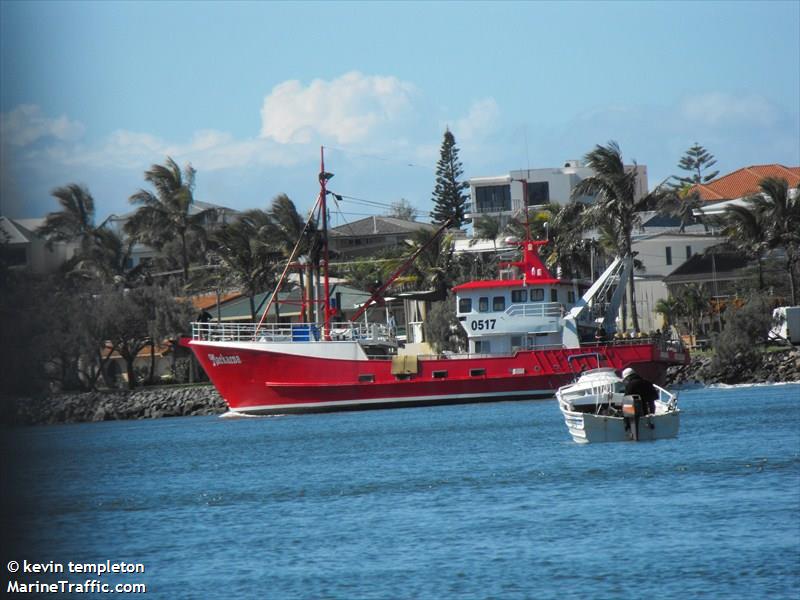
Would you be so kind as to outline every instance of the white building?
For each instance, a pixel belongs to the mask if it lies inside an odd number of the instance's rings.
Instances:
[[[581,180],[594,175],[594,171],[577,160],[568,160],[563,167],[519,170],[510,171],[508,175],[488,177],[477,177],[469,179],[470,191],[470,203],[465,216],[472,221],[482,215],[489,215],[500,218],[503,228],[514,214],[518,214],[527,206],[537,206],[551,203],[565,204],[570,200],[572,191]],[[636,195],[637,199],[648,193],[647,166],[637,165],[637,184]],[[580,197],[580,201],[591,202],[593,197]]]
[[[27,269],[35,273],[49,273],[55,271],[64,263],[73,257],[78,247],[77,242],[55,242],[48,248],[45,239],[36,233],[37,229],[44,224],[45,219],[10,219],[4,216],[0,216],[0,243],[3,247],[4,259],[11,268]]]

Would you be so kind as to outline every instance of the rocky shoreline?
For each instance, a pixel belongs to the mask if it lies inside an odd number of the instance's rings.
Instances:
[[[60,394],[39,398],[5,398],[1,400],[2,422],[11,425],[30,425],[91,422],[183,416],[223,414],[228,407],[211,384],[191,386],[167,386],[126,391],[121,390]],[[784,350],[762,354],[762,363],[754,365],[743,364],[735,369],[714,371],[711,356],[697,356],[689,365],[670,368],[667,374],[667,386],[763,383],[800,382],[800,348],[788,348]]]
[[[711,356],[698,356],[688,365],[670,368],[667,373],[667,386],[687,385],[742,384],[800,382],[800,348],[788,348],[784,350],[775,351],[761,354],[761,361],[756,364],[749,364],[744,361],[735,367],[719,370],[713,369]]]
[[[2,422],[13,425],[28,425],[91,422],[184,416],[220,414],[227,411],[227,406],[212,384],[195,386],[167,386],[126,391],[120,390],[57,394],[41,398],[3,398],[2,403]]]

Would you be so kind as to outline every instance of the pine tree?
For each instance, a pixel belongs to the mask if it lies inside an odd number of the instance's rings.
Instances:
[[[697,184],[703,184],[712,180],[718,175],[719,171],[717,170],[710,173],[704,173],[704,171],[711,168],[717,162],[713,155],[695,141],[695,144],[689,148],[679,162],[678,167],[683,170],[692,174],[684,177],[674,176],[677,181],[673,186],[678,189]]]
[[[430,214],[434,224],[441,224],[452,218],[451,227],[461,227],[465,222],[465,209],[468,197],[464,191],[469,187],[468,183],[459,181],[464,172],[458,157],[459,152],[453,135],[449,128],[445,131],[441,149],[441,153],[436,172],[436,184],[433,195],[434,208]]]

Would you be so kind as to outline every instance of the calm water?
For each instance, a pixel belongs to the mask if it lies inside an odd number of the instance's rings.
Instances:
[[[64,562],[128,561],[145,564],[146,573],[106,581],[145,582],[150,597],[345,598],[797,598],[800,587],[800,385],[682,391],[681,437],[653,443],[580,446],[570,441],[555,401],[505,403],[319,415],[237,419],[201,417],[29,428],[2,431],[4,456],[21,468],[5,473],[3,493],[7,500],[3,537],[9,558]],[[30,574],[19,581],[47,580]]]

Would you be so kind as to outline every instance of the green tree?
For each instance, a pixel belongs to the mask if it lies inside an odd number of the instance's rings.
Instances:
[[[445,298],[457,273],[453,252],[453,239],[451,235],[441,235],[437,241],[432,238],[436,233],[426,229],[422,229],[415,232],[411,246],[413,251],[428,244],[402,279],[413,284],[416,290],[425,289],[435,291],[431,300],[439,301]]]
[[[433,304],[424,324],[425,337],[436,352],[464,352],[469,344],[466,333],[458,320],[455,310],[455,298],[451,292],[445,300]]]
[[[73,183],[53,189],[51,193],[58,201],[61,206],[61,210],[57,212],[52,212],[47,215],[43,224],[37,231],[38,234],[47,239],[49,244],[56,241],[65,242],[77,241],[82,250],[88,247],[92,242],[94,234],[95,202],[88,189],[82,185]]]
[[[769,247],[774,249],[779,248],[783,249],[786,259],[785,265],[790,285],[790,291],[793,306],[798,304],[798,292],[796,282],[797,270],[800,259],[800,185],[794,194],[790,194],[788,183],[785,179],[770,177],[763,179],[760,183],[761,193],[748,198],[748,202],[754,212],[758,213],[762,222],[767,224],[767,243]]]
[[[316,226],[313,220],[307,223],[298,212],[294,203],[286,194],[280,194],[273,199],[269,212],[269,216],[272,224],[271,233],[273,243],[287,260],[297,247],[294,261],[301,256],[306,255],[316,275],[319,289],[320,268],[324,246],[321,232]],[[299,273],[300,289],[305,289],[302,269]]]
[[[251,319],[256,320],[255,296],[269,283],[274,283],[274,267],[280,252],[270,241],[274,228],[267,212],[256,209],[243,213],[237,221],[225,225],[212,235],[212,244],[230,278],[236,283],[249,298]]]
[[[712,369],[728,373],[727,380],[734,383],[738,380],[739,374],[746,372],[743,365],[760,365],[763,359],[756,345],[765,341],[772,322],[769,302],[763,295],[753,294],[741,308],[737,308],[732,305],[726,310],[726,320],[725,325],[721,333],[715,337],[713,343],[715,352],[712,361]]]
[[[746,206],[730,205],[725,210],[723,217],[724,226],[723,234],[731,245],[757,263],[759,291],[764,289],[763,266],[763,256],[768,247],[768,223],[764,222],[764,214],[759,211],[752,210]]]
[[[681,313],[681,305],[679,300],[671,296],[659,299],[654,308],[655,313],[662,315],[664,325],[664,329],[667,329],[676,323],[676,319]]]
[[[190,251],[191,237],[205,238],[205,225],[208,220],[214,218],[216,210],[208,209],[196,212],[192,210],[195,171],[189,164],[183,171],[172,158],[168,157],[165,165],[154,164],[144,175],[146,181],[151,184],[156,193],[141,189],[130,197],[129,201],[140,206],[125,227],[125,231],[134,238],[162,252],[172,239],[178,242],[179,260],[184,284],[189,283]]]
[[[719,174],[718,170],[707,173],[706,171],[716,164],[714,156],[703,147],[695,142],[685,153],[678,163],[679,168],[690,173],[690,175],[684,176],[672,176],[677,181],[673,185],[679,189],[689,186],[706,183],[714,179]]]
[[[451,227],[460,228],[465,222],[465,212],[468,196],[465,192],[470,185],[465,181],[460,181],[463,174],[463,169],[459,157],[459,151],[453,134],[449,129],[445,131],[436,170],[436,183],[433,195],[434,208],[431,213],[432,223],[441,225],[451,218]]]
[[[390,208],[389,216],[396,218],[411,221],[416,221],[417,210],[409,201],[404,198],[398,200],[391,203]]]
[[[598,145],[585,156],[586,165],[592,169],[595,174],[582,180],[573,190],[572,195],[573,200],[583,196],[595,196],[595,203],[585,211],[585,220],[588,225],[603,226],[617,238],[615,242],[621,257],[632,257],[632,234],[635,226],[641,223],[638,213],[648,207],[659,203],[665,191],[661,186],[652,193],[640,198],[636,197],[637,170],[635,161],[632,168],[625,168],[620,149],[616,142],[612,141],[605,146]],[[639,332],[639,326],[636,302],[634,272],[631,270],[628,282],[633,329]],[[623,304],[623,329],[627,320]]]
[[[497,252],[497,239],[502,233],[501,223],[499,218],[491,215],[480,215],[474,222],[473,229],[474,227],[473,238],[470,242],[470,246],[474,246],[479,240],[491,240],[493,244],[495,253]]]

